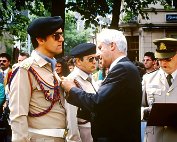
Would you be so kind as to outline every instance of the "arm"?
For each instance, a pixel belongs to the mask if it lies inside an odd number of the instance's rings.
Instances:
[[[23,68],[19,68],[18,72],[17,72],[12,81],[10,88],[10,95],[9,93],[10,98],[9,107],[11,112],[10,114],[12,133],[12,141],[15,142],[24,142],[28,141],[28,123],[27,118],[29,110],[29,104],[31,96],[31,86],[29,77],[28,72],[27,70]]]
[[[120,65],[121,66],[116,68],[110,73],[109,73],[107,77],[100,87],[98,91],[98,95],[91,93],[87,93],[84,91],[76,87],[75,87],[74,83],[67,80],[62,82],[63,87],[67,90],[69,94],[67,100],[70,103],[79,107],[88,109],[89,110],[94,112],[97,109],[104,106],[104,103],[109,102],[109,100],[114,98],[115,97],[114,95],[118,93],[116,92],[122,91],[122,89],[126,87],[126,83],[125,83],[128,73],[125,68]]]

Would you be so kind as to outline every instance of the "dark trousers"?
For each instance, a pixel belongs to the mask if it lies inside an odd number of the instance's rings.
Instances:
[[[11,142],[12,133],[11,128],[8,122],[8,117],[2,110],[2,108],[0,108],[0,141],[3,142]]]

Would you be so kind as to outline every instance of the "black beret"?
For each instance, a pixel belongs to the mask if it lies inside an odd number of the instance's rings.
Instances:
[[[157,48],[155,53],[155,57],[161,59],[166,58],[170,58],[174,56],[177,52],[177,39],[171,38],[165,38],[161,39],[157,39],[152,42],[157,46]]]
[[[45,37],[53,33],[59,29],[59,27],[60,29],[63,22],[62,18],[59,16],[55,16],[53,17],[41,17],[32,21],[30,25],[28,27],[27,31],[30,36],[35,38],[38,37]]]
[[[76,57],[81,57],[93,54],[97,53],[96,52],[96,45],[92,43],[82,43],[74,47],[71,51],[71,56]]]

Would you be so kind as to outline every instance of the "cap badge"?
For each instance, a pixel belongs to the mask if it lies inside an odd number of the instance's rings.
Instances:
[[[160,50],[167,50],[166,45],[164,43],[160,43]]]

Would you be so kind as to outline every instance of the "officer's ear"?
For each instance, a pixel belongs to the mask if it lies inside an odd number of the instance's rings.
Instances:
[[[43,38],[39,37],[36,38],[36,39],[39,45],[43,44],[45,40]]]

